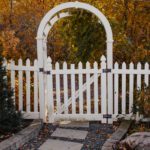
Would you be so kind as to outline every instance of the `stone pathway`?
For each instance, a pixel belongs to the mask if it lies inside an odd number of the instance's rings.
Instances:
[[[42,129],[38,137],[27,143],[22,147],[19,149],[22,150],[34,149],[39,150],[59,150],[57,149],[66,150],[100,150],[105,141],[107,140],[114,131],[114,127],[112,125],[102,124],[98,123],[100,122],[90,122],[92,123],[86,122],[71,122],[73,123],[66,122],[62,122],[58,125],[59,124],[55,125],[48,124],[47,123],[46,128]]]
[[[52,139],[48,139],[39,149],[40,150],[57,150],[61,148],[61,150],[81,150],[84,141],[88,133],[88,131],[85,131],[85,129],[88,130],[89,128],[89,123],[83,122],[80,123],[76,122],[61,122],[58,128],[52,133],[51,138]],[[83,129],[84,127],[84,130],[81,130]]]

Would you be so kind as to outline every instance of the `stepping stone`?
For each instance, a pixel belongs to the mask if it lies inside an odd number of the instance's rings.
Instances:
[[[49,139],[44,143],[43,144],[39,149],[40,150],[60,150],[58,149],[65,150],[81,150],[82,146],[82,144],[81,143],[69,142],[58,140]]]
[[[53,133],[51,136],[52,137],[61,137],[73,139],[81,139],[81,140],[86,138],[86,136],[88,132],[86,131],[77,130],[69,129],[57,128]]]
[[[84,128],[89,128],[89,122],[79,122],[65,121],[61,121],[59,124],[60,127],[66,127],[77,128],[81,128],[79,127]]]

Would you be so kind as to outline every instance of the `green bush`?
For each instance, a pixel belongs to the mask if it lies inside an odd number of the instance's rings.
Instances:
[[[150,117],[150,86],[146,86],[145,83],[142,84],[142,88],[138,90],[137,89],[134,95],[134,100],[135,100],[133,105],[133,109],[132,109],[134,114],[136,114],[138,112],[144,116],[145,117]]]
[[[6,77],[7,75],[5,66],[3,66],[3,58],[1,54],[2,54],[2,46],[0,46],[0,131],[3,132],[7,131],[6,132],[15,130],[19,128],[21,124],[22,116],[21,118],[21,113],[16,111],[15,109],[13,96],[14,94],[13,89],[10,88],[10,86],[8,86],[7,78]]]

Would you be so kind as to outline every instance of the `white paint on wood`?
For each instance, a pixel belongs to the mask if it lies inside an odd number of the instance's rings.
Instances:
[[[48,119],[50,123],[53,123],[54,121],[53,115],[54,111],[54,107],[53,94],[53,81],[51,71],[52,73],[52,61],[50,57],[48,57],[47,62],[46,70],[47,74],[47,103],[48,107],[47,105],[48,115]]]
[[[147,87],[149,84],[149,76],[150,75],[146,74],[144,76],[144,81]],[[147,63],[145,63],[145,70],[149,70],[149,64]]]
[[[134,87],[134,76],[135,75],[131,74],[129,76],[129,113],[132,113],[133,101]],[[131,71],[134,69],[134,64],[132,63],[131,62],[129,67]]]
[[[76,105],[75,92],[75,76],[74,72],[75,66],[74,64],[71,64],[71,73],[72,71],[71,78],[71,89],[72,103],[72,114],[75,114],[76,112]]]
[[[116,74],[118,73],[114,74],[114,112],[117,116],[118,114],[118,102],[119,90],[118,92],[119,86],[118,88],[119,84],[118,79],[118,74]],[[116,62],[114,66],[114,69],[117,70],[118,70],[118,63]]]
[[[27,112],[28,112],[32,111],[30,109],[31,106],[30,105],[30,93],[31,95],[30,90],[30,71],[26,71],[26,106]],[[28,58],[26,61],[26,66],[29,67],[30,67],[30,61]]]
[[[107,85],[106,80],[107,75],[101,70],[106,69],[106,64],[105,60],[106,60],[104,56],[102,56],[101,61],[101,69],[98,69],[98,65],[95,61],[93,69],[91,68],[89,63],[86,64],[86,68],[82,68],[82,65],[81,61],[78,65],[78,69],[75,69],[75,65],[71,65],[71,69],[67,69],[67,64],[65,61],[63,64],[63,69],[60,69],[58,62],[55,69],[52,69],[51,59],[49,57],[47,61],[47,65],[45,68],[45,75],[47,83],[46,89],[47,93],[47,104],[44,108],[45,102],[40,100],[40,113],[38,113],[38,90],[40,79],[43,75],[43,72],[38,72],[39,65],[35,59],[33,67],[30,64],[30,60],[28,59],[25,66],[22,65],[22,61],[21,58],[16,66],[13,60],[8,65],[5,60],[5,64],[10,72],[11,83],[11,87],[18,86],[19,110],[22,110],[25,118],[30,118],[34,119],[39,117],[45,120],[47,116],[45,109],[45,107],[48,107],[48,118],[51,123],[55,120],[61,119],[68,120],[72,119],[79,120],[102,120],[102,122],[106,122],[106,119],[103,118],[103,114],[107,114],[107,107],[110,108],[107,104],[107,93],[108,89]],[[137,86],[141,88],[141,76],[144,75],[144,80],[147,85],[149,84],[149,78],[150,72],[148,63],[146,63],[143,70],[139,62],[136,69],[134,69],[134,64],[130,63],[129,69],[126,68],[126,64],[124,62],[121,69],[118,68],[118,63],[115,63],[114,68],[111,73],[114,74],[114,114],[112,120],[116,120],[115,119],[118,113],[118,107],[119,87],[119,83],[118,79],[120,74],[122,77],[122,98],[121,96],[122,104],[122,114],[126,114],[126,87],[127,83],[126,76],[129,75],[129,113],[131,113],[132,108],[133,104],[134,84],[134,77],[137,76]],[[30,74],[31,70],[34,74],[34,83],[33,81],[34,89],[34,110],[35,111],[31,112],[30,105],[30,97],[31,93],[30,86]],[[54,113],[53,92],[53,75],[56,75],[56,88],[57,106],[60,106],[57,109],[57,113]],[[64,105],[61,105],[60,88],[60,74],[63,75],[64,91],[64,99],[69,101],[64,101]],[[98,112],[98,78],[101,74],[101,113]],[[24,70],[26,74],[26,87],[25,85],[26,93],[26,97],[24,97],[27,105],[27,110],[23,111],[23,95],[25,95],[25,91],[23,91],[23,74]],[[91,96],[89,92],[91,87],[92,82],[94,85],[94,114],[90,115],[91,105]],[[87,105],[88,114],[83,113],[83,91],[87,91],[88,107]],[[71,75],[71,94],[72,96],[68,99],[68,87],[66,86],[68,81],[67,75]],[[75,74],[79,75],[78,76],[79,84],[79,89],[75,91]],[[76,114],[76,100],[79,96],[79,114]],[[18,70],[18,84],[15,84],[15,74]],[[72,105],[72,113],[68,115],[68,106]],[[87,74],[86,78],[87,82],[83,84],[83,74]],[[108,98],[108,104],[111,103]],[[92,78],[89,74],[93,74]],[[41,115],[45,112],[42,118]],[[62,112],[66,112],[63,115]],[[40,95],[42,95],[42,91]],[[28,116],[26,115],[31,114]]]
[[[20,70],[19,73],[19,88],[18,86],[19,94],[19,110],[22,111],[23,111],[23,80],[22,76],[23,74],[22,70]],[[19,59],[18,64],[18,65],[21,69],[22,66],[22,59]]]
[[[90,91],[91,93],[90,88],[90,69],[89,71],[90,67],[90,63],[88,61],[86,64],[87,73],[86,76],[86,84],[87,82],[86,86],[87,84],[86,89],[87,103],[87,114],[90,114],[91,112],[91,95]]]
[[[64,100],[65,110],[65,114],[68,114],[68,81],[67,74],[64,74],[63,76],[64,90]],[[63,69],[66,73],[67,69],[67,64],[65,61],[63,64]]]
[[[122,114],[126,114],[126,74],[122,74]],[[125,70],[126,70],[126,66],[125,61],[122,65],[122,69]]]
[[[60,111],[61,107],[60,108],[61,104],[60,93],[60,74],[58,73],[56,75],[56,98],[57,104],[56,102],[57,108],[57,112],[58,114],[61,113],[61,109]],[[57,71],[59,71],[59,64],[60,63],[56,62],[55,67]]]
[[[98,101],[98,76],[97,69],[98,71],[98,66],[97,62],[94,62],[94,70],[96,70],[96,72],[94,74],[94,113],[97,114],[99,113],[98,108],[98,104],[99,106]]]
[[[87,84],[86,81],[83,85],[82,83],[82,88],[81,88],[77,90],[76,89],[75,96],[76,99],[79,98],[80,93],[80,89],[82,93],[85,91],[86,91]],[[74,70],[74,73],[77,74],[82,74],[80,73],[84,74],[88,72],[87,71],[83,71],[86,69],[78,70],[78,72],[75,71],[78,69]],[[71,96],[68,100],[68,106],[71,105],[72,101],[72,97]],[[90,86],[94,81],[94,76],[93,76],[91,77],[90,78]],[[61,113],[63,113],[65,109],[65,107],[63,104],[61,107]],[[99,77],[101,72],[100,68],[99,70],[96,71],[98,72],[95,71],[92,72],[95,73],[93,72],[98,73],[99,73],[98,76]],[[67,74],[71,74],[71,70],[70,72]]]
[[[81,71],[79,74],[79,110],[80,114],[83,114],[83,94],[82,90],[83,82],[83,75]],[[82,70],[82,64],[80,61],[78,65],[79,70]]]
[[[39,87],[38,82],[38,72],[36,71],[34,71],[34,112],[38,112],[38,85]],[[37,68],[38,68],[38,64],[36,63],[38,63],[36,59],[34,62],[34,67]]]
[[[10,69],[11,67],[10,71],[11,69],[11,89],[13,90],[13,94],[14,106],[16,102],[15,101],[15,70],[13,68],[15,65],[15,63],[12,59],[10,63]]]
[[[103,73],[102,71],[101,75],[101,114],[106,114],[107,112],[107,101],[106,96],[107,98],[106,93],[106,73]],[[105,56],[102,56],[101,59],[101,69],[103,69],[101,70],[106,69],[106,60]],[[106,119],[104,118],[102,118],[102,123],[106,123]]]
[[[137,89],[140,90],[141,88],[141,74],[138,74],[137,77]],[[137,66],[138,73],[139,72],[141,71],[141,63],[138,63]]]

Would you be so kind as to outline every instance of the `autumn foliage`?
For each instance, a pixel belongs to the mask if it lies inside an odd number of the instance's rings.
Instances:
[[[98,0],[81,0],[81,1],[89,3],[93,5],[103,12],[110,22],[113,30],[114,40],[114,47],[113,51],[114,57],[114,61],[122,62],[126,61],[127,63],[132,61],[136,62],[140,61],[143,62],[147,61],[150,62],[150,2],[143,0]],[[50,33],[48,39],[48,53],[52,58],[53,62],[66,60],[67,61],[76,63],[80,61],[86,62],[88,60],[92,62],[95,60],[99,61],[100,56],[105,53],[106,46],[105,45],[105,41],[106,39],[104,30],[102,25],[98,23],[97,18],[90,13],[86,11],[72,9],[74,10],[69,10],[73,17],[66,18],[59,21],[54,25],[53,29]],[[46,12],[58,4],[65,2],[67,1],[65,0],[0,0],[0,41],[2,44],[4,49],[3,56],[9,59],[13,58],[14,59],[22,58],[23,59],[29,58],[32,60],[37,58],[36,47],[36,35],[39,23]]]

